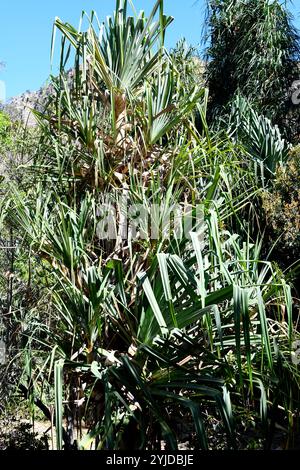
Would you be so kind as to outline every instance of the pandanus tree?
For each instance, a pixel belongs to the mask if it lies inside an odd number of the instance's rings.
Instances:
[[[211,98],[210,107],[211,115],[221,113],[223,107],[228,105],[237,92],[242,93],[251,103],[260,114],[264,114],[288,133],[289,138],[295,137],[299,130],[291,134],[293,115],[289,115],[293,107],[290,95],[293,81],[298,79],[299,72],[298,67],[300,50],[299,45],[299,36],[293,25],[291,16],[287,9],[286,2],[263,0],[238,0],[234,2],[227,0],[208,0],[207,5],[207,38],[209,42],[207,50],[207,58],[208,62],[207,75]]]
[[[95,13],[88,19],[89,25],[87,31],[78,30],[59,19],[55,21],[53,38],[58,30],[62,33],[61,73],[59,78],[54,80],[55,98],[51,109],[55,108],[54,114],[38,116],[44,122],[48,117],[50,136],[63,135],[77,145],[81,157],[73,160],[73,168],[67,168],[70,173],[74,170],[77,176],[84,175],[91,178],[92,185],[104,184],[100,169],[104,169],[104,179],[123,172],[130,161],[146,166],[148,161],[160,155],[156,150],[163,138],[175,129],[185,124],[185,116],[191,113],[205,93],[201,87],[194,87],[189,96],[183,95],[183,87],[180,87],[180,78],[164,47],[165,30],[173,19],[163,14],[163,2],[157,1],[148,19],[141,13],[136,19],[127,16],[127,1],[117,2],[115,15],[109,19],[106,26],[101,26]],[[73,68],[71,83],[65,70],[72,48],[75,53],[75,64]],[[97,182],[93,180],[96,173]]]
[[[50,288],[55,314],[51,319],[34,326],[29,344],[41,344],[37,334],[47,335],[49,352],[45,364],[51,364],[54,358],[60,357],[66,362],[70,403],[74,401],[73,390],[81,373],[73,372],[74,359],[80,369],[85,362],[89,370],[101,351],[110,350],[117,341],[121,354],[126,353],[137,334],[133,334],[129,344],[121,335],[128,335],[128,326],[137,322],[131,314],[127,315],[126,303],[136,295],[136,281],[141,259],[144,265],[150,264],[145,247],[136,257],[134,251],[143,248],[143,240],[135,246],[122,246],[121,253],[108,243],[101,243],[97,237],[97,199],[100,189],[102,194],[129,191],[139,203],[139,184],[144,198],[148,185],[146,173],[154,175],[166,154],[170,161],[181,145],[190,148],[190,136],[194,133],[193,112],[206,96],[205,90],[197,86],[186,96],[177,70],[163,46],[165,29],[172,20],[163,14],[163,1],[157,1],[148,21],[142,12],[137,19],[127,16],[127,1],[117,2],[115,15],[103,29],[94,13],[88,20],[88,30],[83,32],[57,19],[54,28],[62,33],[61,68],[59,77],[53,77],[53,91],[45,113],[35,112],[41,131],[41,139],[32,167],[27,168],[34,174],[34,192],[27,188],[26,197],[15,191],[10,213],[11,222],[24,233],[24,240],[42,263],[45,275],[44,281]],[[57,441],[61,447],[61,374],[58,363],[55,369]],[[159,181],[162,187],[153,182],[154,193],[175,188],[175,195],[180,192],[172,174]],[[75,52],[75,63],[70,73],[66,72],[67,62],[73,48]],[[97,424],[102,424],[102,400],[96,406]],[[107,400],[102,381],[97,383],[97,392]],[[115,300],[115,289],[121,294],[122,304]],[[128,273],[122,274],[121,261],[127,265]],[[70,420],[74,422],[74,412],[67,410]],[[112,306],[113,314],[108,321],[108,313]],[[117,336],[111,328],[117,323]],[[120,315],[125,323],[121,328],[122,323],[117,320]],[[163,419],[162,424],[164,430],[169,429]],[[194,417],[199,423],[199,412]],[[85,384],[91,385],[90,376]]]
[[[205,121],[207,91],[193,83],[187,96],[178,64],[164,49],[165,29],[172,20],[163,13],[163,1],[157,1],[148,20],[142,13],[135,19],[127,15],[127,2],[117,1],[115,14],[103,28],[94,12],[88,20],[88,30],[77,29],[57,19],[54,26],[62,35],[60,75],[52,80],[53,92],[44,113],[35,112],[41,136],[32,165],[26,167],[30,184],[22,188],[10,186],[2,213],[14,228],[20,231],[19,250],[30,254],[29,283],[34,273],[43,293],[23,324],[25,343],[27,386],[36,393],[43,391],[46,383],[54,388],[55,414],[58,447],[73,445],[76,420],[78,437],[82,438],[82,421],[88,428],[88,433],[81,442],[80,447],[159,449],[164,445],[175,450],[181,438],[180,423],[184,417],[196,448],[209,448],[205,419],[207,410],[218,418],[226,434],[228,447],[235,447],[235,424],[230,397],[237,396],[237,405],[252,402],[255,413],[260,416],[265,436],[271,435],[274,423],[267,414],[281,406],[292,415],[297,397],[297,370],[288,363],[290,344],[296,335],[293,325],[290,289],[269,263],[259,263],[259,243],[244,242],[225,228],[229,220],[246,207],[252,192],[245,182],[245,167],[236,162],[241,153],[228,137],[211,136]],[[140,229],[135,240],[103,240],[97,231],[102,218],[98,207],[107,194],[115,200],[125,195],[130,204],[140,204],[154,220],[151,204],[161,205],[157,223],[164,230],[165,212],[191,199],[191,217],[195,220],[196,204],[201,201],[204,217],[191,228],[189,236],[178,237],[173,229],[166,238],[159,229],[157,239],[142,237]],[[276,395],[273,385],[280,367],[284,368],[286,380]],[[202,135],[194,124],[196,109],[202,121]],[[68,73],[68,61],[73,55],[75,62]],[[63,426],[64,416],[67,420],[67,430]]]

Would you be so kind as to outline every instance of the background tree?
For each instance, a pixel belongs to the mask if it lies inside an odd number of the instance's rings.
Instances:
[[[290,97],[290,90],[294,80],[299,79],[299,36],[293,25],[291,16],[287,8],[286,2],[263,0],[237,0],[233,2],[229,0],[207,0],[207,37],[209,43],[206,53],[208,62],[207,77],[211,97],[210,104],[210,117],[218,115],[239,90],[254,105],[257,111],[265,115],[285,130],[288,137],[295,138],[295,134],[299,133],[299,125],[296,133],[293,125],[287,126],[287,118],[293,107]]]

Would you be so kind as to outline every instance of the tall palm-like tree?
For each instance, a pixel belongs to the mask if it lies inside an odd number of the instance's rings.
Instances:
[[[292,103],[289,95],[294,80],[298,79],[299,72],[298,65],[300,56],[299,35],[293,25],[291,16],[285,2],[265,0],[208,0],[207,5],[207,20],[208,26],[207,37],[209,44],[207,50],[207,58],[208,62],[207,75],[211,97],[210,110],[212,115],[220,113],[223,107],[227,105],[239,90],[256,108],[258,112],[265,115],[287,132],[291,138],[293,134],[291,123],[287,121],[289,112],[292,108]]]
[[[233,396],[237,406],[249,406],[261,422],[265,436],[272,435],[273,419],[268,420],[268,410],[275,412],[280,405],[293,419],[298,379],[296,367],[289,367],[290,344],[297,336],[293,324],[291,290],[271,263],[259,263],[260,242],[251,243],[249,233],[245,242],[229,230],[230,221],[245,211],[253,192],[249,155],[223,133],[212,136],[206,122],[207,91],[188,78],[189,70],[176,54],[168,54],[164,48],[165,29],[172,19],[163,14],[163,0],[157,1],[148,20],[142,13],[135,18],[127,15],[127,0],[118,1],[114,15],[103,28],[94,12],[88,19],[88,29],[77,29],[57,19],[54,26],[62,35],[60,75],[54,79],[48,106],[44,113],[35,112],[41,136],[32,164],[24,166],[29,180],[19,188],[10,184],[1,213],[18,234],[16,255],[30,260],[24,275],[20,267],[17,275],[25,277],[29,287],[35,282],[42,293],[22,318],[17,312],[24,343],[23,355],[25,364],[21,387],[35,404],[46,387],[54,401],[58,448],[73,446],[76,420],[78,437],[82,437],[82,421],[89,429],[81,444],[81,448],[117,449],[121,447],[161,449],[162,445],[175,450],[182,436],[181,421],[186,419],[195,448],[209,448],[206,429],[207,411],[219,421],[226,435],[228,448],[236,446],[234,412],[231,402]],[[141,235],[150,227],[140,226],[135,237],[130,233],[113,241],[98,232],[104,218],[102,203],[107,195],[114,201],[125,196],[129,206],[139,204],[158,228],[156,239]],[[178,235],[173,227],[165,238],[166,216],[178,205],[182,208],[189,201],[189,216],[193,223],[189,234]],[[122,225],[123,211],[118,210],[114,223]],[[258,116],[245,106],[245,116],[255,120]],[[195,124],[196,111],[202,121],[201,134]],[[278,392],[272,386],[283,368]],[[200,202],[203,218],[198,221],[196,207]],[[68,73],[68,59],[75,56],[75,63]],[[160,206],[154,214],[153,206]]]

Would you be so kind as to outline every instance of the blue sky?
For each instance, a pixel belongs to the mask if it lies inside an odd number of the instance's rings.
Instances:
[[[114,11],[115,0],[1,0],[0,61],[5,62],[6,66],[4,70],[0,70],[0,94],[5,81],[7,98],[20,94],[28,89],[33,90],[37,89],[45,82],[50,72],[50,47],[53,21],[56,16],[77,26],[82,11],[96,10],[100,19],[104,19]],[[205,0],[165,0],[165,11],[176,18],[167,33],[167,46],[173,46],[179,38],[185,37],[189,43],[197,46],[200,42],[205,10],[204,8]],[[148,13],[155,0],[133,0],[137,10],[143,9]],[[299,0],[296,0],[292,10],[297,16],[297,25],[300,26],[299,16],[300,10]]]

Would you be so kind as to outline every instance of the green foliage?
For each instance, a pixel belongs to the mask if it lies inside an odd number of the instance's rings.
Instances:
[[[117,1],[115,13],[102,29],[95,13],[88,17],[83,14],[80,30],[56,18],[53,39],[53,48],[58,30],[61,35],[61,68],[59,76],[52,78],[53,91],[44,112],[34,112],[39,126],[32,145],[19,147],[23,158],[28,148],[28,158],[21,160],[17,179],[3,182],[1,221],[15,243],[10,260],[9,290],[13,294],[8,309],[14,331],[10,353],[22,367],[16,381],[33,408],[38,406],[51,418],[50,406],[55,408],[57,448],[74,449],[75,425],[80,448],[112,449],[177,449],[184,437],[180,422],[184,421],[191,439],[190,448],[214,449],[213,426],[216,422],[223,435],[222,448],[240,448],[239,429],[254,421],[258,428],[261,445],[271,448],[276,418],[287,426],[289,437],[294,433],[299,403],[299,370],[290,358],[293,341],[298,339],[291,288],[275,265],[261,259],[262,242],[257,234],[251,238],[258,185],[254,171],[257,164],[264,164],[268,171],[275,173],[276,165],[285,163],[287,147],[278,129],[245,100],[238,97],[226,130],[212,131],[206,120],[208,93],[192,77],[195,64],[191,52],[182,44],[169,54],[164,49],[165,31],[172,19],[164,15],[163,1],[157,1],[148,20],[142,12],[133,18],[127,14],[127,1]],[[103,205],[108,200],[117,203],[125,197],[129,207],[139,203],[158,228],[157,239],[149,238],[147,225],[140,227],[136,239],[131,235],[124,240],[119,231],[124,214],[118,205],[116,212],[117,238],[104,240],[99,234],[103,218]],[[178,236],[173,226],[166,238],[165,217],[176,207],[185,208],[188,201],[193,225],[189,235]],[[73,69],[68,74],[69,58],[76,56]],[[203,221],[196,220],[196,209],[201,206]],[[157,215],[152,212],[152,205],[161,206]],[[41,402],[45,396],[49,402],[45,407]],[[89,432],[83,437],[83,424]],[[196,115],[201,125],[197,131]]]
[[[276,254],[276,259],[280,262],[282,266],[287,267],[300,259],[300,167],[300,155],[299,146],[291,149],[286,165],[277,166],[276,177],[270,190],[263,193],[263,207],[265,212],[268,241],[270,247],[273,247]]]
[[[259,115],[246,99],[238,94],[232,104],[231,113],[229,117],[229,133],[236,139],[243,144],[249,155],[265,169],[265,177],[267,178],[275,173],[277,166],[285,162],[288,155],[288,145],[283,138],[277,125],[272,125],[271,121],[263,115]]]
[[[286,118],[292,106],[289,94],[293,81],[298,79],[299,45],[299,36],[293,25],[285,2],[265,0],[238,0],[234,2],[230,0],[213,0],[208,2],[207,13],[209,45],[207,51],[208,64],[207,69],[207,75],[211,97],[210,110],[213,115],[225,112],[222,108],[229,103],[238,91],[245,96],[259,113],[265,115],[283,128],[290,139],[295,133],[296,129],[290,128]]]
[[[8,116],[4,113],[0,111],[0,145],[6,144],[10,142],[10,136],[11,122]]]
[[[25,451],[23,450],[31,451],[35,450],[39,451],[44,450],[48,450],[47,438],[43,436],[41,437],[36,433],[32,432],[32,425],[29,423],[16,422],[12,422],[8,419],[6,420],[1,420],[0,443],[0,449],[7,451]]]
[[[185,39],[181,39],[183,40],[178,41],[174,49],[173,48],[170,52],[171,59],[179,73],[180,78],[180,82],[182,86],[182,92],[186,94],[193,90],[196,84],[202,83],[204,87],[205,82],[204,75],[205,68],[204,63],[201,59],[198,52],[196,48],[188,44]]]

